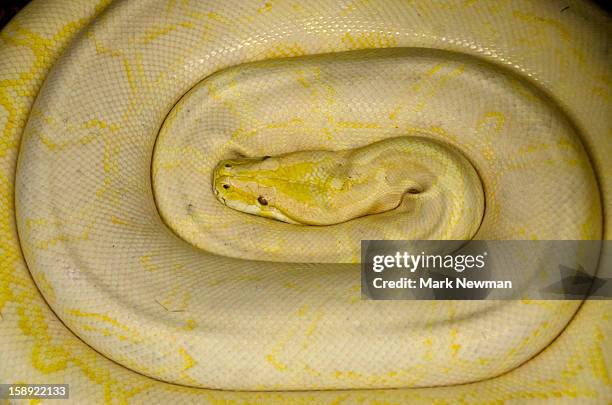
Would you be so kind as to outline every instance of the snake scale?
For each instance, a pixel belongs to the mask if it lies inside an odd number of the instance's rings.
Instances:
[[[607,403],[611,400],[612,330],[610,301],[363,301],[355,268],[361,239],[612,239],[612,167],[610,17],[596,5],[581,1],[510,1],[290,0],[244,1],[132,0],[34,0],[0,32],[0,381],[4,383],[68,383],[71,403],[350,404],[460,403],[465,404],[545,402]]]

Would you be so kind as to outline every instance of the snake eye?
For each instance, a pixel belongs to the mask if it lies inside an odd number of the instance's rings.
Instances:
[[[260,204],[264,206],[268,205],[268,201],[262,196],[259,196],[257,200]]]
[[[223,188],[225,189],[229,189],[231,187],[227,184],[223,184]]]
[[[230,168],[232,166],[230,164],[226,164],[224,165],[226,168]]]
[[[271,157],[269,156],[264,156],[262,159],[262,161],[267,159]]]
[[[411,188],[406,191],[410,194],[419,194],[420,192],[420,190],[416,188]]]

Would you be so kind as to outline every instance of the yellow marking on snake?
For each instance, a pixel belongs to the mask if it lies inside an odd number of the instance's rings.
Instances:
[[[415,200],[442,188],[447,192],[464,198],[448,199],[449,212],[455,212],[466,200],[473,204],[475,218],[479,218],[483,210],[483,195],[476,173],[469,163],[441,143],[420,137],[399,137],[381,141],[355,149],[336,151],[313,150],[296,152],[273,157],[228,159],[220,162],[214,170],[213,190],[218,200],[229,207],[239,211],[294,224],[321,225],[331,225],[344,222],[359,217],[396,210],[402,212],[410,209]],[[442,169],[436,172],[425,163],[438,160]],[[468,188],[459,180],[465,177],[470,179]],[[389,162],[388,156],[394,156],[393,162]]]
[[[408,343],[432,338],[428,361],[412,369],[388,370],[374,353],[381,346],[350,343],[340,360],[359,355],[364,366],[337,367],[343,378],[332,378],[327,350],[336,337],[329,325],[337,324],[343,340],[367,330],[367,305],[360,302],[347,311],[336,293],[312,336],[308,353],[293,350],[303,341],[301,333],[289,337],[280,355],[287,369],[278,373],[256,349],[251,374],[262,378],[234,387],[237,378],[214,382],[209,367],[239,366],[245,358],[229,356],[242,345],[209,345],[209,340],[222,331],[213,314],[221,312],[224,328],[242,308],[241,294],[222,302],[232,291],[200,294],[187,335],[179,333],[186,320],[168,324],[147,314],[152,302],[113,299],[126,289],[149,298],[136,277],[120,279],[138,266],[138,258],[150,250],[169,277],[194,282],[218,270],[226,272],[228,284],[246,277],[244,263],[260,275],[274,271],[274,264],[247,259],[221,266],[221,254],[197,268],[209,256],[185,261],[185,268],[174,270],[176,249],[142,249],[134,253],[132,262],[115,263],[118,273],[89,271],[112,256],[102,256],[107,242],[160,240],[164,231],[152,203],[130,197],[150,195],[149,178],[136,176],[135,166],[146,167],[151,154],[137,150],[147,122],[163,120],[163,105],[140,122],[135,117],[178,85],[190,86],[220,68],[261,58],[328,53],[327,61],[334,65],[337,51],[349,48],[436,48],[479,57],[479,70],[497,78],[506,74],[485,65],[508,66],[517,83],[502,82],[486,107],[505,114],[504,136],[495,136],[493,121],[480,128],[491,146],[472,141],[481,93],[452,98],[455,79],[431,97],[460,101],[466,114],[426,116],[435,103],[428,102],[417,117],[407,107],[390,115],[399,129],[442,127],[471,160],[486,151],[477,168],[487,187],[490,225],[481,236],[585,238],[610,238],[610,176],[609,83],[598,82],[610,67],[608,17],[584,1],[571,2],[571,8],[534,1],[481,2],[368,0],[348,2],[317,0],[295,4],[291,1],[266,2],[206,1],[119,2],[97,17],[110,1],[34,1],[3,30],[0,43],[0,270],[0,379],[8,382],[63,381],[71,384],[71,400],[76,403],[179,402],[300,404],[305,403],[494,403],[550,400],[600,403],[608,400],[610,389],[610,304],[588,300],[581,306],[517,302],[518,312],[495,309],[493,316],[466,317],[476,328],[461,324],[461,313],[443,323],[457,327],[458,360],[477,361],[473,343],[483,346],[495,341],[467,331],[480,330],[498,333],[491,360],[479,365],[458,363],[440,348],[449,343],[444,326],[419,329],[399,324],[379,329],[388,345],[397,330]],[[317,119],[304,118],[306,129],[329,141],[321,149],[346,141],[344,129],[371,143],[373,130],[388,130],[380,117],[345,112],[341,106],[360,106],[366,93],[328,92],[318,92],[330,102],[317,107],[330,128],[316,126]],[[531,202],[534,195],[543,201],[548,189],[521,189],[534,172],[548,173],[551,187],[576,178],[577,194],[597,194],[597,187],[586,188],[577,168],[590,166],[597,172],[604,212],[597,199],[567,211],[562,204],[525,204],[524,216],[508,215],[508,208],[521,207],[522,201],[506,199],[514,193]],[[542,130],[558,129],[547,125],[517,126],[517,97],[504,104],[503,97],[518,94],[531,101],[522,118],[537,119],[545,114],[536,108],[540,97],[522,83],[535,82],[572,120],[571,146],[562,148],[568,157],[560,160],[554,137],[540,143]],[[253,302],[252,309],[278,327],[277,338],[301,321],[278,313],[321,301],[305,278],[288,277],[298,273],[284,263],[279,287],[293,282],[302,295],[298,302],[283,294],[283,305],[265,306],[281,289]],[[62,237],[81,234],[83,227],[73,227],[58,236],[45,226],[17,235],[17,222],[35,218],[55,223],[51,212],[23,216],[23,212],[44,205],[51,197],[68,210],[62,222],[69,226],[91,222],[91,238]],[[103,347],[108,320],[86,316],[88,322],[71,320],[68,302],[83,313],[107,313],[131,330],[155,330],[127,348],[119,339]],[[64,125],[59,114],[48,125],[34,113],[39,106],[44,113],[61,112],[84,124],[96,114],[80,114],[90,108],[108,113],[109,122],[121,123],[121,130],[93,142],[102,128]],[[36,182],[36,172],[77,183],[82,179],[75,171],[55,172],[38,165],[48,159],[57,167],[73,169],[81,159],[91,166],[87,175],[99,194],[78,186],[75,193],[61,191],[49,182]],[[240,127],[235,145],[251,153],[273,143],[262,126],[250,125],[250,116],[234,117],[237,121],[228,134]],[[211,167],[236,150],[215,154],[206,170],[191,169],[213,200],[204,209],[209,216],[232,211],[219,206],[210,192]],[[413,321],[423,306],[415,301],[401,315],[380,303],[381,319]],[[248,333],[242,344],[270,338],[269,330],[241,323],[235,333]],[[180,14],[208,18],[199,34],[183,29]],[[21,170],[29,170],[24,183],[29,190],[14,191],[19,145],[24,153]],[[66,266],[65,246],[72,252],[91,247],[80,266]],[[289,228],[298,241],[308,228],[261,220],[267,229]],[[132,92],[127,110],[110,101],[122,85]],[[521,324],[541,325],[536,319],[549,319],[551,327],[520,337]],[[48,90],[69,76],[76,66],[85,80],[71,80],[59,93]],[[101,56],[91,44],[92,32],[115,49]],[[337,122],[379,122],[380,128],[342,128]],[[297,203],[310,189],[286,195],[291,209],[302,215]],[[176,27],[145,45],[141,39],[168,25]],[[74,195],[89,204],[86,212],[73,213]],[[173,352],[160,355],[156,342],[173,343]],[[261,392],[231,391],[241,389],[297,389],[293,392]],[[390,86],[375,89],[390,97],[405,75]],[[423,350],[414,350],[412,356],[400,355],[386,364],[422,356]],[[300,140],[287,139],[283,151],[300,149]],[[91,61],[102,73],[93,79],[85,74]],[[576,224],[547,231],[570,215]],[[36,250],[37,240],[54,238],[48,249]],[[505,330],[495,330],[494,318],[513,323]],[[409,89],[390,105],[415,97]],[[456,371],[455,375],[437,375],[441,365]],[[93,335],[94,329],[102,333],[87,345],[80,338]],[[510,178],[520,191],[498,186]],[[98,279],[100,289],[86,287],[88,278]],[[403,387],[391,390],[351,390],[351,388]],[[115,217],[131,225],[109,227]],[[581,160],[582,142],[592,162]],[[158,75],[166,79],[154,84],[144,79]],[[251,225],[255,219],[229,213]],[[456,380],[456,374],[474,377],[470,381]],[[213,386],[229,389],[221,392],[200,387]],[[163,100],[170,106],[181,94]],[[69,152],[78,150],[80,159],[72,159]],[[250,110],[256,124],[259,109]],[[231,113],[245,110],[239,102]],[[156,98],[143,97],[153,88]],[[237,226],[221,221],[218,228]],[[166,284],[162,277],[151,288]],[[266,240],[263,250],[276,245]],[[283,122],[285,116],[265,122]],[[491,36],[492,21],[498,30]]]

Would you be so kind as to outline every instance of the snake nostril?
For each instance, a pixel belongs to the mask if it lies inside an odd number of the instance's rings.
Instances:
[[[223,188],[225,189],[229,189],[231,187],[227,184],[223,184]]]
[[[419,194],[421,191],[419,189],[415,188],[411,188],[406,191],[410,194]]]
[[[226,168],[230,168],[232,166],[230,164],[226,164],[224,165]]]
[[[268,205],[268,201],[262,196],[259,196],[257,200],[260,204],[264,206]]]

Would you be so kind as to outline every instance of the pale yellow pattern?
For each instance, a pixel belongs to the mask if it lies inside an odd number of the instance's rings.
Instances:
[[[337,151],[320,150],[295,152],[273,157],[257,158],[236,158],[221,161],[214,169],[212,182],[215,197],[223,204],[238,211],[293,224],[328,225],[317,228],[313,238],[308,228],[288,227],[284,235],[274,234],[269,238],[262,229],[258,243],[261,249],[251,253],[248,239],[235,241],[227,255],[242,257],[264,258],[275,261],[300,262],[359,263],[361,240],[376,239],[384,228],[386,239],[473,239],[481,223],[484,209],[484,197],[481,183],[475,170],[459,151],[422,136],[387,138],[360,148]],[[193,243],[209,249],[215,242],[203,232]],[[296,252],[295,232],[308,239],[307,243],[317,249],[306,247]],[[236,221],[229,220],[228,230],[236,230],[244,216],[235,215]],[[163,213],[170,201],[161,193],[157,193]],[[217,214],[209,229],[219,226],[224,214]],[[178,213],[171,213],[167,223],[184,225],[182,221],[172,217]],[[159,171],[154,177],[154,185],[167,180]],[[429,219],[445,226],[426,226]],[[394,160],[382,165],[388,155],[395,156]],[[268,246],[274,246],[274,250],[268,252]],[[263,257],[261,250],[270,253]],[[328,235],[336,235],[336,239],[330,239]],[[177,182],[172,176],[170,182]]]
[[[336,150],[353,148],[391,137],[421,135],[451,144],[469,159],[483,182],[486,208],[476,239],[612,239],[612,176],[610,18],[587,2],[572,2],[568,10],[556,2],[412,1],[387,0],[139,1],[33,1],[0,34],[0,382],[70,383],[71,403],[350,404],[461,403],[469,404],[542,402],[610,403],[612,389],[611,306],[608,301],[568,302],[366,302],[359,300],[359,281],[350,265],[294,263],[275,259],[289,248],[312,253],[324,244],[339,247],[350,242],[351,226],[323,233],[237,212],[217,202],[212,192],[212,168],[222,159],[317,149]],[[383,239],[389,231],[382,225],[377,230]]]

